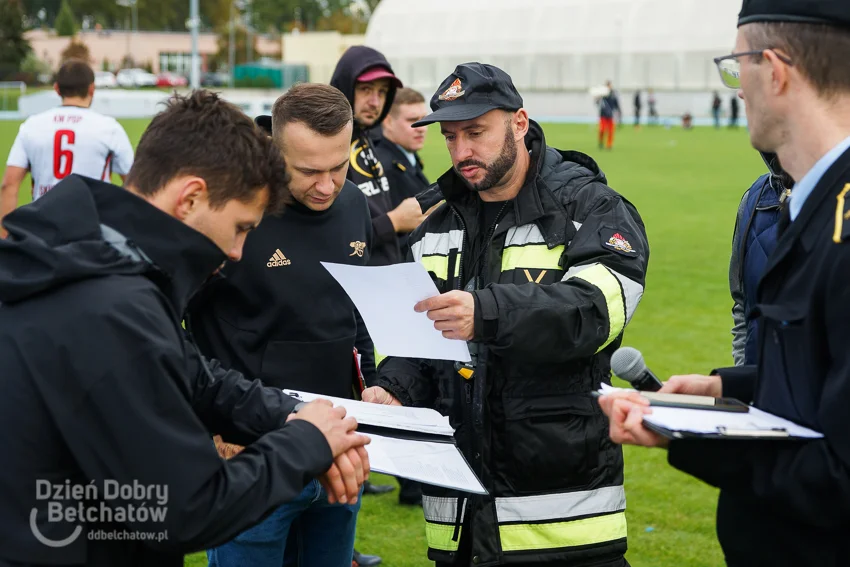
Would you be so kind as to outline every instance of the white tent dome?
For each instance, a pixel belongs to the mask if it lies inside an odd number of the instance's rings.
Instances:
[[[680,91],[704,91],[721,87],[711,58],[731,52],[735,41],[737,17],[742,0],[383,0],[372,17],[366,34],[366,43],[384,53],[404,83],[429,93],[460,63],[475,60],[497,65],[510,74],[520,91],[584,91],[611,79],[620,90],[651,88]]]

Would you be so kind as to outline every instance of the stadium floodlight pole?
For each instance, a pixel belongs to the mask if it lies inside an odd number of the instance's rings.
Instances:
[[[250,64],[253,60],[253,39],[252,35],[253,29],[252,30],[253,23],[252,4],[251,0],[246,0],[246,41],[247,59],[246,63]]]
[[[192,44],[191,59],[190,85],[192,89],[197,89],[200,85],[200,61],[198,44],[199,42],[199,29],[200,25],[199,10],[199,0],[190,0],[190,20]]]
[[[230,4],[230,19],[229,32],[228,55],[229,84],[230,88],[234,88],[235,84],[235,44],[236,40],[235,35],[235,14],[236,2],[232,0]]]

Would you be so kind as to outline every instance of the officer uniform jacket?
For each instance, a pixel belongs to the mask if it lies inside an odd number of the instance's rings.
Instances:
[[[800,214],[780,237],[758,288],[753,316],[760,316],[759,365],[717,370],[723,380],[723,395],[753,402],[754,406],[823,433],[825,438],[807,441],[672,440],[668,460],[674,466],[721,489],[717,523],[718,536],[729,566],[776,565],[847,566],[846,535],[850,526],[850,308],[850,150],[828,170],[803,205]]]

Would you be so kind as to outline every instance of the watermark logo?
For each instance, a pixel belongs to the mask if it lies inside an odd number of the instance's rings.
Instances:
[[[35,538],[46,547],[61,548],[73,544],[83,532],[83,524],[150,524],[164,523],[167,515],[168,489],[167,485],[147,485],[134,481],[127,485],[113,480],[105,480],[100,488],[93,481],[87,485],[73,484],[68,480],[60,485],[46,480],[36,480],[36,501],[46,502],[47,524],[77,524],[69,536],[59,540],[48,538],[39,528],[38,511],[45,506],[35,507],[30,512],[30,527]],[[88,532],[88,540],[135,540],[162,541],[167,539],[167,531],[139,532],[120,530],[100,530]]]

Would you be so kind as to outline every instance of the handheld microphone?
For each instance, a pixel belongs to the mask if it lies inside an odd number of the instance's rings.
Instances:
[[[637,390],[654,392],[660,390],[664,384],[647,368],[642,355],[637,349],[630,347],[622,347],[613,353],[611,360],[611,367],[613,372],[620,378],[628,382]]]

